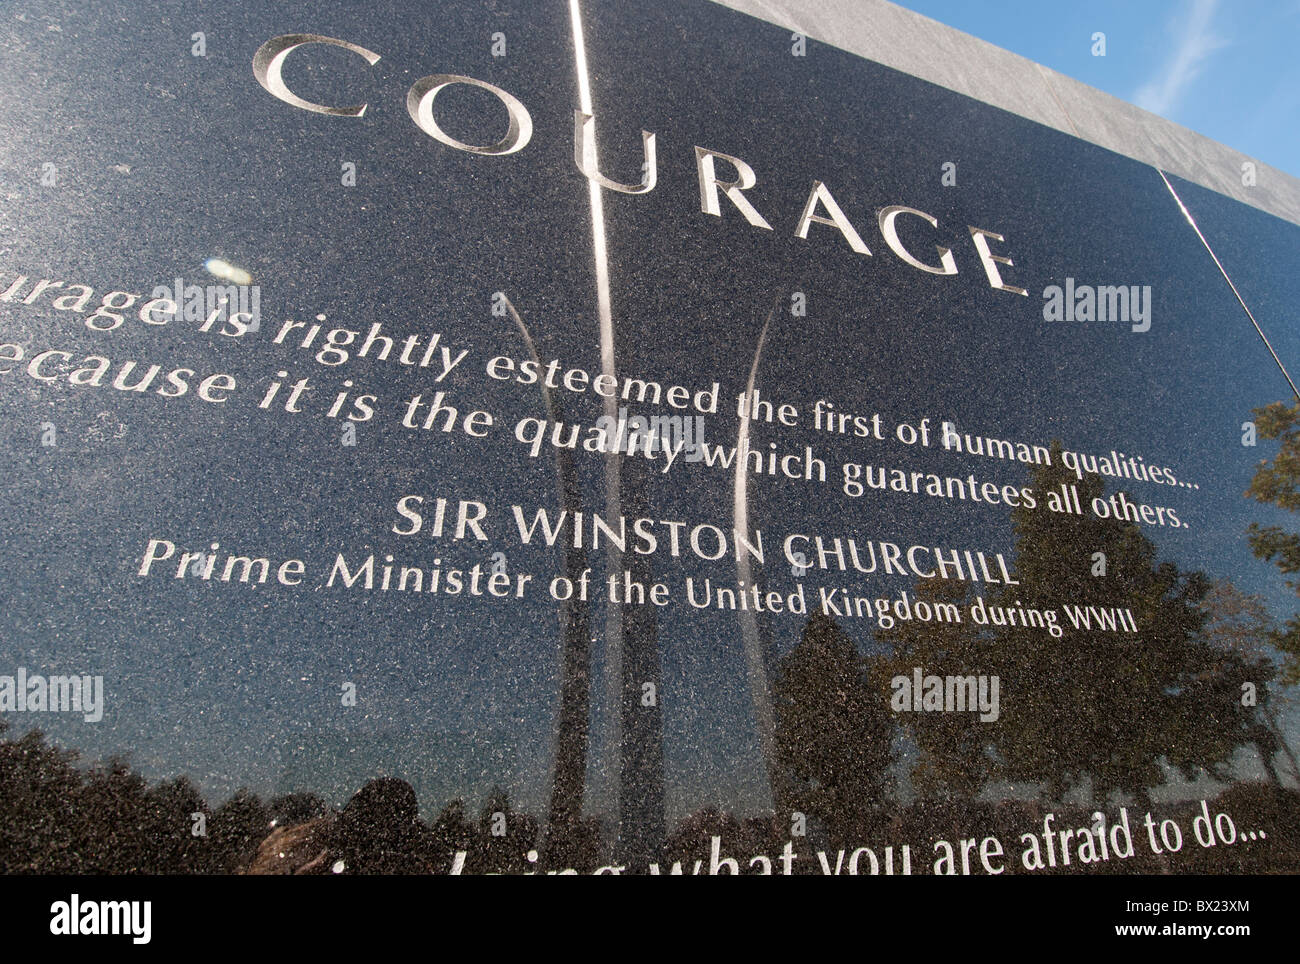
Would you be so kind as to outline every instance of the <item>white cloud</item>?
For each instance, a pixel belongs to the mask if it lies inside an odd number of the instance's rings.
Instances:
[[[1137,105],[1156,114],[1167,116],[1199,74],[1206,61],[1213,52],[1226,45],[1227,41],[1213,31],[1211,22],[1216,11],[1218,0],[1193,0],[1189,16],[1177,32],[1173,54],[1157,75],[1139,88],[1134,99]]]

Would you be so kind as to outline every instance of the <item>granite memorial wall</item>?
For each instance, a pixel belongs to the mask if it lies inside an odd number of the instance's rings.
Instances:
[[[1297,397],[1285,367],[1299,358],[1300,227],[1156,168],[754,18],[699,0],[653,3],[39,4],[20,0],[1,24],[0,423],[4,491],[0,546],[0,863],[7,872],[497,872],[1009,874],[1294,871],[1297,865],[1296,681]]]

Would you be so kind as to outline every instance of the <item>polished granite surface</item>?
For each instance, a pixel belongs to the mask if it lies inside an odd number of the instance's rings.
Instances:
[[[632,3],[273,4],[141,3],[125,7],[19,0],[0,17],[0,471],[0,711],[0,868],[10,871],[468,872],[579,869],[830,872],[969,873],[1296,871],[1300,835],[1295,746],[1296,599],[1285,568],[1295,555],[1293,384],[1300,227],[1055,130],[702,0]],[[589,179],[575,161],[576,109],[595,116]],[[994,840],[974,863],[944,853],[959,839]],[[1234,282],[1254,324],[1180,206],[1180,199]],[[79,713],[51,677],[84,680]]]

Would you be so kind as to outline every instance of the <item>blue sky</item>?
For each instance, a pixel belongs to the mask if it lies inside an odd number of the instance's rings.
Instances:
[[[1183,125],[1296,176],[1300,176],[1300,0],[1093,0],[1085,4],[1023,0],[894,0],[901,5],[1038,62]],[[1097,31],[1106,34],[1106,56],[1093,56],[1093,36]]]

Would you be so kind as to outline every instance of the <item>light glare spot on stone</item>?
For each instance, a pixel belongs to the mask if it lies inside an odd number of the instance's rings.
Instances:
[[[219,258],[209,258],[204,264],[207,271],[217,277],[231,282],[237,285],[246,285],[252,283],[252,277],[247,271]]]

